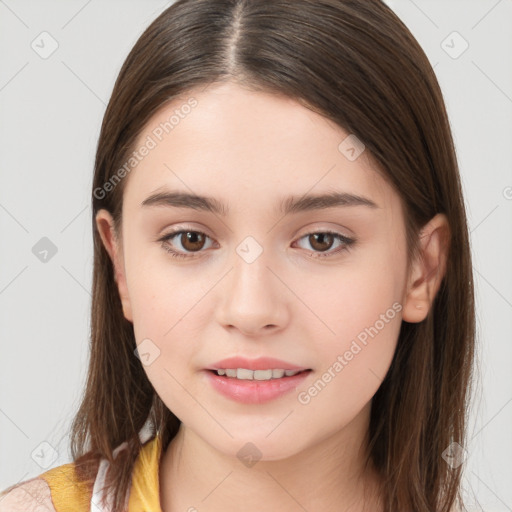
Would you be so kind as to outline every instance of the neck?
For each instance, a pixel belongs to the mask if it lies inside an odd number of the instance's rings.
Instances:
[[[178,433],[162,456],[160,471],[160,498],[163,512],[193,511],[256,512],[267,509],[289,512],[322,510],[326,512],[361,512],[366,511],[379,512],[382,508],[379,492],[379,478],[373,467],[365,468],[365,462],[370,403],[354,420],[341,431],[287,458],[278,460],[260,460],[253,465],[245,465],[236,457],[220,452],[182,424]]]

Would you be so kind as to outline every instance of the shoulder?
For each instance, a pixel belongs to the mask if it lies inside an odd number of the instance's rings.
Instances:
[[[0,512],[56,512],[51,497],[51,491],[47,482],[39,476],[23,483],[12,486],[0,493]]]
[[[68,463],[49,470],[34,478],[8,488],[0,493],[0,512],[89,512],[92,493],[92,484],[79,480],[74,463]]]

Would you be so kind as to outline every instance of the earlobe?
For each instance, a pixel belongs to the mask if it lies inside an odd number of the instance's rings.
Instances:
[[[407,288],[403,311],[403,320],[412,323],[422,322],[427,316],[445,275],[450,242],[450,233],[449,224],[444,214],[436,214],[425,226],[421,232],[419,242],[419,254],[412,266]]]
[[[125,318],[133,323],[131,308],[126,280],[122,254],[122,244],[115,230],[112,215],[106,210],[101,208],[96,215],[96,225],[104,247],[109,255],[112,262],[114,274],[114,278],[117,284]]]

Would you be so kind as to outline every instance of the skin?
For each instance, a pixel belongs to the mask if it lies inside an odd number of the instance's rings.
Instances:
[[[259,511],[262,507],[284,511],[382,511],[376,472],[363,467],[371,401],[391,363],[402,321],[419,322],[425,318],[445,272],[449,232],[446,216],[438,214],[424,227],[420,239],[422,258],[414,262],[407,276],[404,217],[399,194],[377,173],[366,151],[352,162],[337,149],[348,133],[332,122],[289,98],[248,90],[230,81],[194,91],[164,106],[141,131],[136,147],[192,95],[199,104],[173,128],[125,179],[121,233],[114,233],[111,215],[103,209],[96,215],[97,227],[113,263],[125,317],[133,323],[137,344],[148,337],[161,354],[144,370],[163,402],[183,421],[179,432],[163,456],[160,469],[160,498],[164,511]],[[265,404],[240,404],[221,395],[207,383],[203,369],[222,358],[235,355],[276,357],[313,370],[297,389]],[[282,215],[274,210],[283,196],[330,192],[337,189],[369,198],[379,207],[348,206]],[[402,308],[307,405],[298,401],[299,392],[307,391],[366,328],[372,325],[397,302]],[[211,212],[164,206],[141,208],[142,201],[160,187],[215,197],[230,207],[226,218]],[[166,243],[189,258],[172,258],[158,240],[176,227],[207,234],[204,243],[189,244],[179,235]],[[336,238],[324,243],[328,258],[308,234],[332,230],[357,240],[348,249],[336,252],[344,244]],[[264,250],[250,265],[236,253],[236,247],[250,235]],[[261,451],[261,459],[249,468],[236,455],[248,441]]]

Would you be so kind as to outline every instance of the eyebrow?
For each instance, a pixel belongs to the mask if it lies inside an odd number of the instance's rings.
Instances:
[[[362,206],[368,207],[373,209],[380,208],[376,203],[369,199],[361,196],[345,192],[332,192],[323,194],[296,196],[287,196],[280,203],[277,210],[284,215],[294,213],[325,209],[339,207]],[[207,211],[225,217],[229,214],[229,208],[222,202],[212,197],[174,191],[163,191],[154,193],[149,196],[141,203],[141,207],[167,207],[184,208],[202,211]]]

